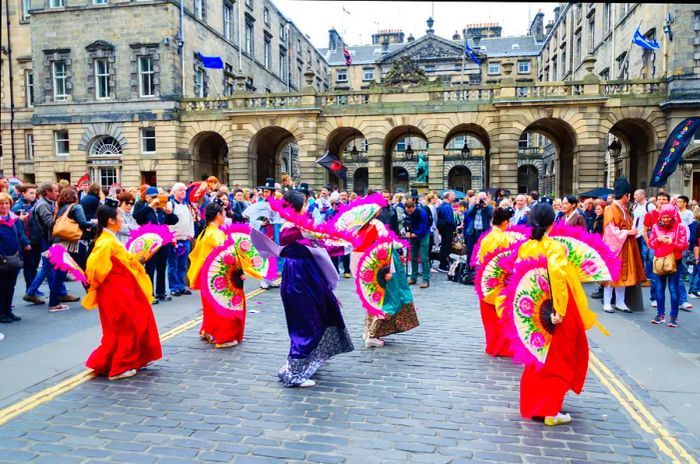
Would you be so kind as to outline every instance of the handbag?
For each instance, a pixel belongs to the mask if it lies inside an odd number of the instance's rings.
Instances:
[[[463,238],[459,233],[455,233],[452,243],[451,249],[451,253],[461,256],[466,254],[466,245]]]
[[[23,264],[19,251],[9,256],[0,255],[0,272],[8,271],[21,268]]]
[[[683,255],[683,261],[686,266],[691,266],[695,264],[695,259],[693,250],[684,250]]]
[[[55,221],[52,231],[53,237],[69,242],[76,242],[80,240],[84,232],[80,228],[79,224],[74,220],[68,217],[73,205],[70,205],[68,209],[59,217]]]
[[[654,257],[653,262],[653,273],[657,275],[668,275],[676,272],[677,270],[676,262],[674,253],[671,253],[663,257]]]

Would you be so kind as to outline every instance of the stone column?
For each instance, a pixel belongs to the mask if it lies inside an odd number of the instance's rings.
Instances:
[[[520,130],[510,125],[505,121],[502,121],[498,131],[492,134],[491,145],[489,153],[490,157],[489,162],[486,168],[488,171],[487,175],[488,181],[484,187],[494,187],[508,189],[513,193],[517,192],[517,171],[518,173],[517,161],[518,141],[521,134]]]
[[[573,193],[578,194],[585,191],[601,187],[603,187],[605,170],[605,140],[601,139],[599,143],[584,145],[579,145],[578,149],[574,152],[574,158]],[[569,192],[559,192],[561,196]]]
[[[380,190],[384,189],[387,185],[390,179],[385,179],[385,161],[383,143],[383,139],[368,139],[368,149],[367,153],[368,161],[366,165],[368,169],[368,185],[369,189]]]
[[[442,144],[442,140],[438,139],[434,140],[430,139],[429,142],[428,156],[429,172],[429,189],[439,191],[447,188],[447,180],[444,171],[444,155],[445,153]]]
[[[255,161],[256,157],[255,154],[249,154],[249,148],[251,136],[247,130],[236,130],[236,124],[232,124],[233,128],[233,142],[227,147],[229,148],[228,159],[229,181],[231,185],[239,184],[243,187],[251,187],[255,185],[256,177],[257,172],[254,172]]]

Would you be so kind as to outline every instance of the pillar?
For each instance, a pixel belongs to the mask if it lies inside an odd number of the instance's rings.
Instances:
[[[367,163],[368,173],[368,185],[369,189],[380,190],[384,189],[389,183],[390,179],[385,179],[385,155],[382,139],[368,139],[368,148],[367,155],[368,159]]]

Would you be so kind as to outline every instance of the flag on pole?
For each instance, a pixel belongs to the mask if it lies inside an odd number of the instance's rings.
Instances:
[[[330,151],[326,151],[323,157],[318,160],[317,159],[317,163],[322,166],[329,170],[329,172],[339,178],[345,179],[347,175],[347,169],[336,155],[331,154]]]
[[[683,153],[694,136],[695,132],[700,128],[700,117],[689,117],[677,125],[667,140],[665,144],[652,174],[652,180],[649,187],[660,187],[666,184],[666,180],[677,168],[682,159]]]
[[[202,64],[205,68],[216,69],[223,69],[224,67],[223,61],[221,57],[215,56],[210,56],[212,57],[202,55],[200,52],[197,52],[198,56],[201,60]]]
[[[344,8],[344,6],[342,6],[342,10],[344,13],[351,14],[349,11]]]
[[[641,34],[638,26],[632,39],[632,43],[637,45],[647,50],[655,50],[661,48],[657,41],[653,40],[647,38]]]
[[[345,66],[350,66],[352,63],[352,58],[351,54],[347,48],[345,44],[343,47],[343,53],[345,60]]]
[[[465,56],[467,56],[478,65],[480,65],[480,61],[476,55],[473,50],[468,44],[468,39],[465,38],[465,48],[464,52]]]

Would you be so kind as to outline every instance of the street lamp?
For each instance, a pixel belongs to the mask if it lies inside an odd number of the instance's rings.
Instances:
[[[414,155],[414,151],[411,145],[410,131],[409,127],[407,139],[409,139],[408,140],[406,148],[404,152],[404,156],[406,161],[410,161],[412,160]]]
[[[621,144],[617,138],[614,138],[613,140],[608,147],[608,150],[613,158],[618,159],[620,156],[622,147]]]
[[[467,159],[471,155],[471,151],[467,143],[467,139],[465,136],[464,144],[460,151],[460,153],[462,157],[462,159]]]
[[[353,160],[353,161],[358,162],[360,157],[360,153],[357,148],[356,145],[355,141],[353,141],[353,146],[351,150],[350,149],[350,154]]]

